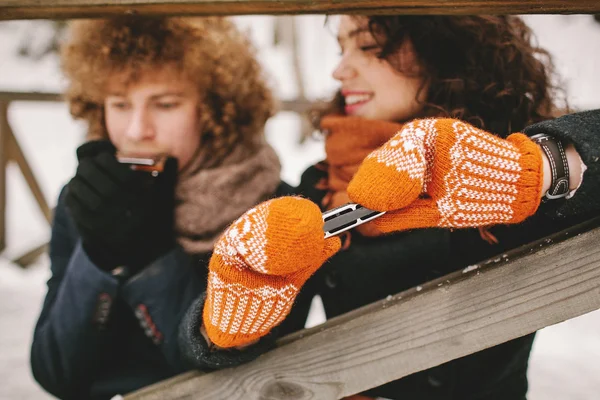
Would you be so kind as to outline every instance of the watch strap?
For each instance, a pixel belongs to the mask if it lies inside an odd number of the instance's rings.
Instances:
[[[547,157],[550,165],[551,175],[551,182],[550,187],[544,196],[546,200],[551,200],[560,199],[568,196],[570,192],[569,187],[569,167],[564,147],[561,141],[557,140],[551,136],[544,133],[531,136],[531,139],[539,145]]]

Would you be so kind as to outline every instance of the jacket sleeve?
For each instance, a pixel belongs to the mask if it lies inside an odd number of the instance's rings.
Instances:
[[[220,350],[208,345],[200,331],[202,324],[202,318],[203,310],[206,294],[203,293],[195,299],[185,314],[181,322],[179,329],[179,335],[178,339],[183,359],[189,367],[198,369],[208,371],[236,366],[253,360],[274,347],[277,335],[277,328],[254,344],[247,347],[242,350],[234,349]]]
[[[146,334],[162,352],[172,370],[176,373],[187,370],[182,360],[177,338],[179,326],[184,315],[196,298],[206,290],[206,283],[205,274],[199,273],[199,269],[206,268],[203,263],[185,253],[182,248],[177,247],[152,263],[130,279],[123,286],[120,293],[125,302],[130,306]]]
[[[554,218],[564,218],[576,216],[591,216],[600,214],[600,109],[566,115],[553,120],[541,122],[530,126],[523,131],[530,136],[540,133],[546,133],[562,140],[572,143],[578,152],[587,168],[583,176],[582,184],[573,197],[567,200],[557,201],[550,201],[540,207],[540,212]]]
[[[305,323],[314,291],[308,286],[314,286],[310,279],[302,289],[295,302],[290,313],[282,323],[256,343],[241,350],[234,349],[218,350],[208,344],[200,332],[203,321],[203,311],[206,292],[200,294],[189,307],[182,320],[179,327],[179,347],[184,361],[188,367],[207,371],[236,366],[253,360],[262,354],[274,348],[276,339],[286,334],[303,328]]]
[[[62,190],[55,212],[49,248],[51,268],[51,277],[47,283],[48,289],[37,324],[34,331],[30,357],[33,376],[47,391],[61,398],[85,398],[94,375],[94,363],[90,361],[98,358],[107,347],[110,340],[108,325],[109,314],[112,302],[116,295],[118,283],[116,279],[96,267],[89,259],[81,247],[63,201],[65,189]]]

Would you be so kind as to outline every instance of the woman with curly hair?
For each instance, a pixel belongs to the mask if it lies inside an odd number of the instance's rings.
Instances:
[[[296,192],[310,199],[285,197],[264,202],[238,219],[217,242],[210,264],[206,300],[200,299],[184,319],[188,329],[182,329],[182,350],[198,367],[219,366],[208,362],[222,348],[248,345],[270,333],[283,334],[303,328],[312,298],[319,294],[329,319],[544,236],[599,212],[597,185],[590,181],[579,187],[585,167],[577,151],[597,176],[598,142],[588,116],[582,114],[572,120],[580,130],[564,129],[559,118],[553,125],[538,122],[554,117],[556,91],[551,80],[551,62],[546,52],[531,45],[530,30],[518,17],[450,16],[343,16],[337,33],[343,56],[333,74],[342,88],[319,122],[324,135],[327,160],[306,170]],[[481,399],[523,400],[527,392],[527,363],[535,335],[531,334],[372,389],[355,399],[382,397],[392,399]],[[341,241],[339,237],[323,238],[321,212],[351,201],[387,214],[359,227]],[[531,139],[521,132],[553,134]],[[577,150],[562,139],[570,138],[579,144]],[[548,146],[559,153],[543,154],[542,147]],[[549,200],[540,206],[542,196]]]
[[[62,66],[69,83],[66,95],[72,115],[89,123],[88,141],[77,149],[78,165],[75,175],[62,191],[56,207],[49,250],[52,276],[48,282],[48,291],[34,333],[31,354],[33,376],[48,391],[61,399],[108,399],[118,393],[125,393],[188,370],[191,366],[182,361],[177,341],[179,322],[194,299],[206,290],[207,261],[214,242],[228,224],[249,208],[275,194],[280,184],[280,165],[275,152],[265,141],[263,130],[265,122],[274,112],[274,102],[248,41],[228,20],[220,18],[153,18],[125,17],[106,20],[83,20],[72,23],[69,38],[62,48]],[[162,171],[154,174],[120,161],[120,157],[153,158],[163,154],[166,158]]]

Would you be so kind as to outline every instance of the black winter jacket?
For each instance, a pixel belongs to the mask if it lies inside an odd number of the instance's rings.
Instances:
[[[124,284],[120,284],[116,278],[96,267],[83,250],[77,231],[64,203],[65,190],[63,188],[55,212],[49,249],[52,276],[48,282],[48,291],[34,333],[31,351],[31,366],[34,377],[48,392],[62,399],[109,399],[116,394],[128,392],[190,369],[182,363],[177,342],[179,321],[193,301],[206,287],[206,268],[199,268],[198,261],[183,252],[182,248],[175,248],[154,262]]]
[[[526,134],[545,132],[573,141],[588,168],[582,186],[573,199],[543,205],[535,216],[520,226],[496,227],[491,231],[500,239],[500,246],[493,247],[482,241],[475,230],[423,229],[369,240],[354,234],[351,248],[335,256],[306,283],[290,315],[274,333],[244,351],[210,352],[199,332],[209,254],[193,257],[176,248],[151,264],[124,284],[94,266],[81,247],[79,236],[64,204],[62,192],[55,212],[50,249],[52,276],[48,282],[48,292],[35,330],[31,351],[31,363],[34,377],[46,390],[60,398],[77,399],[107,399],[118,393],[127,393],[192,368],[208,370],[236,365],[250,360],[271,347],[274,337],[303,328],[311,299],[316,294],[321,294],[328,318],[387,296],[550,233],[600,212],[600,110],[567,116],[528,127]],[[367,392],[392,399],[524,399],[527,391],[526,368],[533,337],[530,335],[404,378]],[[323,193],[313,188],[320,173],[311,168],[304,175],[300,188],[293,189],[283,183],[276,195],[303,193],[318,202]],[[468,249],[468,257],[458,259],[459,245]]]
[[[30,357],[33,376],[44,389],[61,399],[111,399],[114,395],[127,393],[199,366],[185,361],[191,357],[182,357],[178,341],[180,324],[188,309],[197,310],[192,304],[200,300],[206,289],[210,254],[192,255],[185,253],[181,247],[175,247],[125,282],[120,282],[112,275],[98,268],[88,257],[81,245],[80,237],[64,202],[67,188],[63,188],[54,213],[49,251],[52,275],[47,283],[48,289],[34,333]],[[211,356],[205,355],[202,368],[209,369],[238,364],[255,357],[273,343],[267,339],[241,355],[235,352],[218,353]],[[290,186],[283,184],[275,196],[290,192]]]

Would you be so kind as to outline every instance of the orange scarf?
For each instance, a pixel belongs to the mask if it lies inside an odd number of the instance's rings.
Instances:
[[[321,129],[325,136],[325,143],[326,161],[321,164],[327,171],[327,178],[319,182],[318,187],[328,191],[321,204],[328,210],[350,202],[346,190],[350,181],[367,155],[384,144],[402,128],[402,124],[376,120],[369,120],[357,117],[339,116],[325,116],[321,122]],[[382,234],[374,227],[367,223],[356,228],[363,236],[378,236]]]

